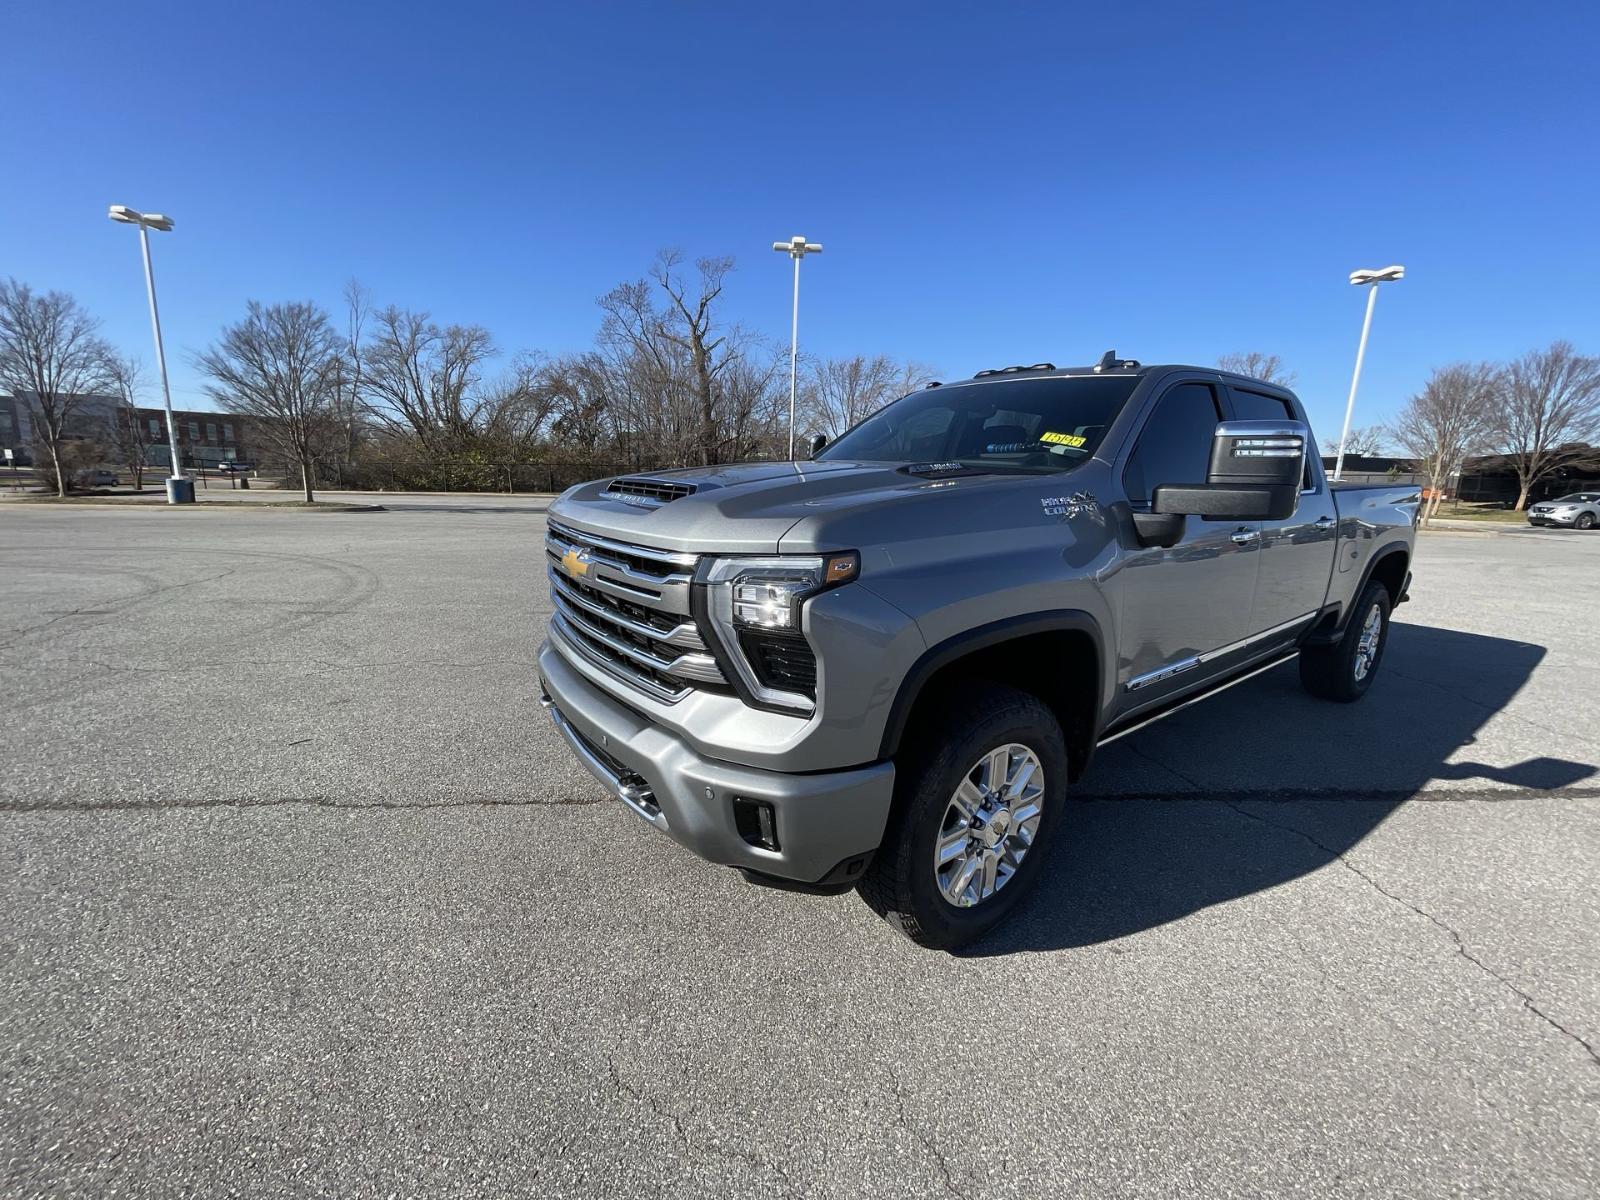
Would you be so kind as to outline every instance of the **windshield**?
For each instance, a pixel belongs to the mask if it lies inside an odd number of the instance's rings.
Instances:
[[[1093,456],[1109,423],[1139,383],[1139,376],[1120,375],[1006,379],[929,388],[906,396],[858,424],[817,455],[819,459],[941,464],[1000,473],[1046,473],[1070,470]]]
[[[1585,503],[1593,501],[1600,497],[1600,493],[1590,493],[1586,492],[1573,494],[1561,497],[1550,503]]]

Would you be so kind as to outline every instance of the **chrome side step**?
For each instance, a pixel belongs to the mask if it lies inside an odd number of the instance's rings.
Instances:
[[[1294,648],[1259,665],[1227,679],[1219,684],[1176,702],[1171,706],[1142,717],[1125,727],[1117,729],[1099,739],[1096,746],[1105,746],[1127,735],[1149,726],[1175,713],[1201,702],[1297,657],[1300,649]]]

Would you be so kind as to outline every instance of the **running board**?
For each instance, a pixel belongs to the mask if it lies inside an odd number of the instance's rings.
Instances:
[[[1216,695],[1297,657],[1300,651],[1295,648],[1245,671],[1203,691],[1182,699],[1138,719],[1132,723],[1102,736],[1097,743],[1097,747],[1102,747],[1191,706],[1209,699]]]

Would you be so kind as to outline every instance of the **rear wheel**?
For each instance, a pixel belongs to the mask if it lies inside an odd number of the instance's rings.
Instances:
[[[1352,702],[1364,695],[1376,675],[1387,641],[1391,603],[1389,592],[1381,582],[1370,582],[1361,594],[1339,642],[1331,646],[1303,650],[1299,657],[1299,671],[1303,686],[1314,696],[1342,702]]]
[[[858,888],[866,902],[909,938],[925,946],[952,950],[982,935],[1003,919],[1033,886],[1062,815],[1069,764],[1062,731],[1052,711],[1034,695],[1007,686],[979,682],[960,686],[909,739],[896,757],[896,803],[885,841]]]

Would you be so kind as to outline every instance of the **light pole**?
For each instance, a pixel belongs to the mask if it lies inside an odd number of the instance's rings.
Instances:
[[[156,352],[163,391],[171,464],[171,476],[167,485],[168,503],[188,503],[194,500],[192,482],[185,478],[182,471],[157,304],[148,236],[148,230],[171,231],[175,225],[172,218],[162,214],[145,214],[121,205],[111,205],[108,216],[115,221],[136,225],[139,229]]]
[[[1361,371],[1379,283],[1400,280],[1404,275],[1404,266],[1393,265],[1380,269],[1364,269],[1351,272],[1349,282],[1356,286],[1370,286],[1370,290],[1341,435],[1333,480],[1338,482],[1342,477],[1342,469],[1359,379]]]
[[[787,242],[776,242],[772,244],[775,251],[788,253],[794,260],[794,278],[791,353],[789,431],[789,446],[788,455],[790,462],[795,460],[795,417],[797,382],[798,326],[798,306],[800,271],[800,261],[807,253],[821,253],[823,248],[821,244],[807,242],[803,236],[796,235]]]

